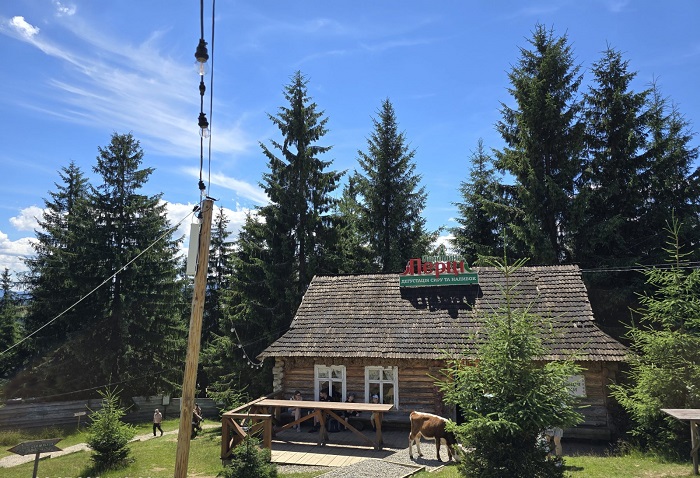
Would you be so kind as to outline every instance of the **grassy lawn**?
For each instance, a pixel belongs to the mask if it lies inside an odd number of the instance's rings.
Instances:
[[[570,456],[565,459],[566,470],[572,478],[621,478],[692,477],[692,463],[664,463],[654,458],[638,454],[621,456]],[[130,445],[134,462],[126,468],[117,471],[101,473],[101,478],[147,477],[156,478],[173,476],[177,444],[176,434],[140,442],[134,442]],[[222,468],[219,460],[220,442],[220,428],[205,429],[200,436],[191,442],[189,459],[188,476],[203,478],[214,478]],[[90,462],[90,452],[80,452],[42,460],[39,466],[39,477],[85,476]],[[3,451],[21,442],[36,439],[66,437],[57,445],[62,448],[86,441],[85,432],[65,434],[52,429],[38,436],[4,432],[0,433],[0,444],[4,456],[10,454]],[[2,478],[24,478],[32,475],[33,461],[19,466],[1,469]],[[457,467],[452,465],[433,473],[420,473],[414,476],[418,478],[459,478]],[[321,472],[280,475],[284,478],[312,478],[323,473]],[[164,431],[177,430],[178,420],[166,420],[163,424]],[[151,434],[151,424],[144,424],[137,427],[137,435]]]
[[[639,454],[632,454],[624,456],[577,456],[565,457],[565,469],[571,478],[665,478],[669,477],[680,478],[687,478],[694,477],[692,470],[692,461],[686,464],[670,463],[664,463],[656,459]],[[460,478],[456,465],[451,465],[432,473],[425,472],[414,475],[415,478]]]

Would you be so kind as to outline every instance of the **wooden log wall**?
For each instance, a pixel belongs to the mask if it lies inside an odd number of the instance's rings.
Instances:
[[[442,378],[441,372],[443,364],[441,361],[407,360],[381,360],[356,358],[336,359],[292,358],[278,359],[276,364],[280,369],[277,382],[284,398],[290,399],[295,390],[301,391],[305,400],[312,400],[314,391],[314,364],[346,366],[346,387],[347,393],[355,392],[358,403],[364,401],[365,391],[365,376],[364,367],[369,366],[398,366],[399,405],[398,410],[386,415],[387,420],[402,421],[411,409],[428,412],[455,419],[457,414],[454,409],[444,404],[441,394],[435,384],[437,378]],[[599,362],[586,362],[580,364],[584,369],[583,373],[586,386],[586,396],[580,399],[580,413],[584,416],[585,422],[576,427],[566,431],[566,437],[607,440],[611,438],[612,424],[609,407],[609,391],[608,386],[615,378],[618,365]]]
[[[44,402],[13,400],[0,404],[0,429],[7,430],[16,430],[38,429],[51,427],[64,428],[78,427],[78,418],[74,414],[86,411],[86,415],[80,417],[80,423],[81,427],[90,423],[89,417],[93,411],[99,410],[102,405],[101,399],[91,399],[59,402]],[[133,403],[123,420],[128,423],[141,423],[151,421],[156,407],[167,414],[166,419],[180,418],[180,398],[173,398],[167,407],[162,406],[162,396],[153,397],[133,397]],[[203,411],[204,416],[218,421],[219,410],[213,399],[196,399]]]

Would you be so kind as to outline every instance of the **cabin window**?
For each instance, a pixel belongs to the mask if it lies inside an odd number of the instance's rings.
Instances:
[[[369,366],[365,368],[365,401],[370,404],[371,398],[375,394],[379,396],[380,403],[393,404],[397,410],[399,405],[398,392],[398,367]]]
[[[315,365],[314,396],[314,400],[318,400],[320,391],[325,390],[335,401],[344,401],[346,393],[345,372],[345,366],[339,365],[330,366],[322,365]]]

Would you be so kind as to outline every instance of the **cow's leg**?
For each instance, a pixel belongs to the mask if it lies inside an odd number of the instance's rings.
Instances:
[[[413,459],[413,455],[412,451],[414,438],[412,431],[410,434],[409,432],[409,455],[410,459]]]
[[[420,449],[420,443],[422,435],[420,432],[416,434],[415,438],[415,442],[418,455],[418,456],[422,457],[423,455]]]
[[[442,439],[439,438],[437,436],[435,439],[436,445],[437,457],[438,461],[442,461],[440,457],[440,448],[442,440]]]

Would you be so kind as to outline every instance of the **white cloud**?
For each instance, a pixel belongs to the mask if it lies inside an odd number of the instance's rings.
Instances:
[[[166,203],[166,213],[170,221],[172,226],[179,224],[174,235],[175,238],[183,237],[180,253],[186,255],[190,239],[190,226],[194,221],[193,211],[195,204],[171,203]],[[254,212],[250,209],[241,207],[237,204],[235,209],[224,208],[224,213],[229,222],[227,229],[231,234],[230,239],[234,239],[237,235],[245,221],[247,214]],[[215,220],[219,208],[215,203],[215,207],[213,220]]]
[[[33,256],[34,250],[31,245],[35,241],[35,237],[26,237],[13,241],[9,239],[8,235],[0,231],[0,272],[7,268],[14,274],[28,271],[21,258]],[[189,243],[190,225],[193,221],[194,204],[171,203],[166,202],[166,214],[172,226],[178,226],[173,238],[183,238],[180,253],[186,255]],[[224,213],[229,221],[228,230],[231,234],[230,240],[235,239],[248,214],[255,213],[253,210],[236,205],[236,209],[224,208]],[[20,215],[10,219],[13,225],[20,230],[32,230],[38,226],[34,217],[38,217],[43,211],[35,205],[22,210]],[[218,214],[219,208],[215,205],[214,215]]]
[[[75,5],[71,4],[64,4],[57,0],[54,0],[53,2],[56,8],[56,15],[60,17],[63,16],[71,16],[75,14],[77,9]]]
[[[444,246],[446,250],[447,254],[451,254],[455,253],[452,241],[456,238],[452,233],[447,235],[440,235],[432,245],[432,246],[436,248],[440,246]]]
[[[35,238],[29,237],[21,238],[12,242],[6,234],[0,231],[0,271],[4,271],[5,268],[9,269],[15,278],[16,274],[27,270],[22,260],[23,257],[27,257],[32,255],[34,251],[31,244]]]
[[[44,210],[36,206],[31,206],[21,210],[19,215],[9,219],[10,223],[19,231],[29,231],[33,232],[39,228],[38,220],[43,217]]]
[[[28,23],[23,16],[14,16],[9,22],[10,27],[22,37],[28,39],[32,38],[39,33],[40,29]]]

